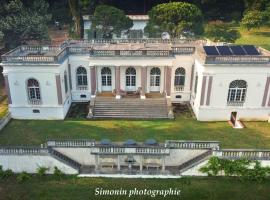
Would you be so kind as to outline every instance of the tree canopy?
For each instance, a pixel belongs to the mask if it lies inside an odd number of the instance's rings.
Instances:
[[[235,42],[239,37],[240,39],[240,33],[236,30],[232,29],[230,24],[229,23],[225,23],[221,21],[213,21],[215,22],[208,23],[205,28],[205,35],[212,40],[216,42]]]
[[[149,17],[149,22],[145,30],[151,35],[151,31],[158,29],[162,32],[168,32],[172,37],[176,37],[182,35],[184,31],[190,31],[196,33],[202,33],[203,28],[202,23],[202,15],[201,11],[198,7],[194,5],[189,3],[179,2],[168,3],[160,4],[152,8],[148,13]]]
[[[51,18],[51,14],[48,14],[48,9],[49,5],[43,0],[38,0],[34,1],[30,7],[25,7],[23,3],[19,0],[13,0],[1,6],[0,11],[0,32],[3,37],[3,40],[7,48],[11,48],[21,44],[28,40],[36,40],[49,39],[48,34],[48,29],[47,25]]]
[[[115,34],[119,35],[123,30],[127,30],[133,26],[133,23],[131,19],[125,15],[124,11],[114,7],[105,5],[101,5],[96,7],[93,17],[92,26],[93,29],[98,31],[103,34],[102,35],[103,38],[109,38],[114,34]]]

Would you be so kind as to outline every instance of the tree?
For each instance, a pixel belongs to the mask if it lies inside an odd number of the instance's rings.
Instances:
[[[253,11],[248,11],[244,16],[241,22],[241,26],[247,29],[248,30],[256,28],[259,28],[264,25],[265,22],[267,17],[265,13],[260,11],[255,10]]]
[[[125,15],[124,11],[114,7],[105,5],[101,5],[96,7],[94,14],[92,23],[92,27],[95,31],[99,31],[101,34],[103,38],[111,38],[113,33],[119,35],[122,31],[127,30],[133,26],[133,23],[131,19]]]
[[[155,30],[149,26],[157,27],[162,32],[168,32],[172,37],[176,37],[182,35],[184,31],[190,31],[198,34],[202,33],[203,29],[202,23],[203,19],[202,14],[199,8],[193,4],[181,2],[173,2],[167,3],[160,4],[152,8],[148,13],[149,17],[149,22],[146,27],[144,31]],[[150,34],[154,34],[149,32],[148,32]]]
[[[208,23],[205,28],[205,36],[216,42],[235,42],[239,37],[240,39],[240,33],[236,30],[232,29],[230,26],[230,24],[222,22],[223,21],[213,21],[215,22]]]
[[[20,0],[13,0],[8,3],[6,3],[1,7],[0,12],[0,31],[3,36],[3,40],[5,44],[6,48],[12,48],[26,42],[28,40],[36,40],[49,39],[48,33],[48,29],[47,25],[51,18],[51,15],[47,13],[48,8],[48,4],[43,0],[38,0],[34,1],[31,7],[26,8]]]

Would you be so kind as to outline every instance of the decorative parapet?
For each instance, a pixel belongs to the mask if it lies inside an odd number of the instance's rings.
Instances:
[[[216,141],[196,141],[178,140],[166,140],[165,145],[165,146],[169,148],[182,149],[208,149],[219,150],[220,146],[220,142]]]
[[[48,140],[47,142],[47,146],[50,147],[91,147],[95,146],[95,140],[81,140],[77,139],[79,140]]]
[[[32,147],[20,146],[16,146],[14,147],[0,147],[0,155],[48,155],[49,153],[48,149],[46,148]]]
[[[250,63],[250,64],[254,63],[259,64],[269,63],[270,61],[270,56],[254,56],[248,55],[250,56],[206,56],[205,59],[205,64],[246,64]]]
[[[93,148],[91,152],[93,154],[111,155],[115,154],[116,155],[123,154],[142,155],[169,155],[170,151],[169,152],[169,148],[159,147],[133,147],[115,146],[107,147],[101,146],[99,147],[97,146]]]
[[[244,159],[242,158],[257,160],[270,160],[270,150],[251,149],[222,149],[222,150],[214,152],[214,155],[221,158],[228,159]]]

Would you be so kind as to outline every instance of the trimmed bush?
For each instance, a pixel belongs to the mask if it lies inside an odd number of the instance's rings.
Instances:
[[[46,175],[46,173],[49,169],[50,168],[43,167],[39,167],[37,170],[37,176],[42,177]]]
[[[10,177],[14,174],[12,170],[11,169],[5,170],[4,171],[1,165],[0,167],[0,179],[6,179]]]
[[[61,170],[56,167],[54,167],[54,171],[53,174],[56,178],[61,179],[64,175],[64,174]]]
[[[25,172],[21,172],[23,173],[18,174],[17,179],[16,177],[17,182],[21,183],[31,179],[31,175]]]
[[[221,175],[223,172],[225,176],[236,176],[253,181],[262,182],[265,178],[270,176],[270,168],[268,167],[262,167],[260,162],[258,161],[249,160],[245,159],[233,160],[223,159],[216,157],[211,157],[208,162],[207,165],[201,168],[200,169],[201,172],[206,173],[210,176],[214,176]]]

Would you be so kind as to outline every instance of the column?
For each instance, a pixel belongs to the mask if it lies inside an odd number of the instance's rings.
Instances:
[[[119,172],[121,168],[120,167],[120,155],[118,155],[117,160],[117,169]]]
[[[120,78],[121,80],[120,73],[120,66],[116,66],[115,69],[115,83],[116,95],[116,99],[120,99],[121,98],[120,89]]]
[[[61,105],[62,105],[63,101],[62,95],[61,82],[61,78],[59,74],[57,75],[55,75],[56,81],[57,94],[58,100],[58,104]]]
[[[96,92],[96,88],[97,86],[96,81],[97,83],[96,74],[96,67],[94,66],[90,66],[90,70],[91,84],[91,98],[95,98]]]
[[[98,155],[95,155],[95,170],[98,170],[99,168],[99,164],[98,161],[99,163]]]
[[[5,85],[5,90],[6,94],[8,97],[8,104],[12,104],[12,102],[10,90],[8,78],[8,75],[4,75]]]
[[[162,172],[165,172],[165,156],[163,156],[162,159]]]
[[[166,70],[166,75],[165,79],[166,81],[165,88],[167,95],[166,97],[169,98],[171,97],[171,74],[172,70],[170,66],[167,66],[165,72]]]
[[[146,90],[147,74],[147,68],[146,66],[142,66],[141,69],[141,88],[142,88],[140,97],[141,99],[145,99],[146,98],[145,95]]]
[[[142,174],[143,166],[143,158],[144,157],[140,156],[140,171]]]

